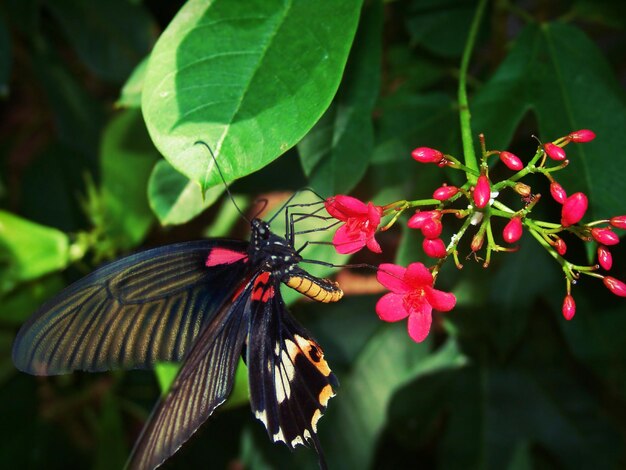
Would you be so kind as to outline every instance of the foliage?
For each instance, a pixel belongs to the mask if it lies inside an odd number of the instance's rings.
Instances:
[[[209,236],[245,236],[224,189],[204,142],[212,148],[238,202],[255,214],[258,195],[280,202],[286,193],[308,186],[325,196],[350,193],[376,203],[430,196],[445,175],[455,185],[455,173],[416,163],[409,155],[416,146],[432,147],[460,157],[461,147],[456,91],[460,61],[476,0],[227,1],[151,2],[112,0],[108,2],[9,0],[0,4],[0,276],[0,466],[38,468],[121,468],[145,417],[161,392],[153,371],[140,371],[33,378],[14,370],[9,351],[17,328],[44,300],[103,261],[143,247]],[[374,312],[379,292],[369,271],[340,277],[347,298],[334,305],[297,302],[291,308],[318,340],[341,384],[318,428],[331,468],[456,468],[616,468],[625,464],[626,348],[621,337],[626,322],[623,300],[613,296],[599,283],[583,279],[576,288],[576,315],[570,322],[562,318],[563,281],[544,251],[529,237],[522,237],[520,253],[497,254],[488,270],[467,260],[461,272],[448,265],[440,272],[436,285],[457,295],[457,308],[435,317],[430,339],[415,345],[400,324],[382,324]],[[538,0],[531,2],[489,2],[470,67],[469,95],[474,133],[484,132],[490,149],[509,150],[527,161],[537,148],[531,134],[548,141],[578,129],[593,129],[599,137],[586,145],[566,148],[572,167],[558,175],[560,184],[589,195],[591,219],[626,213],[626,155],[621,145],[626,122],[625,66],[626,12],[622,1]],[[254,468],[315,468],[314,453],[271,444],[245,404],[245,374],[239,374],[235,401],[214,415],[207,426],[171,462],[171,468],[225,467],[235,462]],[[351,262],[401,264],[424,260],[419,241],[403,217],[391,230],[377,235],[383,255],[358,253]],[[321,245],[305,252],[308,258],[338,263],[331,247]],[[612,247],[615,277],[626,279],[624,248]],[[568,249],[584,265],[593,257],[573,241]],[[548,185],[537,178],[532,192],[549,195]],[[547,204],[546,212],[558,220],[560,206]],[[168,382],[166,365],[159,378]]]

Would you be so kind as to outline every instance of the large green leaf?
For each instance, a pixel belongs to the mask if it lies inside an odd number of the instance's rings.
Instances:
[[[590,206],[589,217],[596,219],[623,212],[623,195],[626,191],[626,155],[623,151],[622,133],[626,126],[626,108],[623,92],[601,51],[578,29],[560,22],[528,25],[517,39],[511,51],[491,80],[482,88],[471,103],[474,119],[473,126],[474,132],[485,132],[489,148],[503,149],[509,143],[520,120],[530,109],[537,115],[541,139],[552,140],[581,128],[595,129],[598,133],[596,140],[587,144],[570,144],[565,148],[571,164],[567,169],[554,175],[568,192],[584,191],[589,196]]]
[[[67,36],[80,57],[91,70],[103,79],[120,82],[126,79],[135,66],[149,51],[153,38],[154,25],[146,9],[140,5],[134,5],[125,0],[109,0],[105,2],[87,2],[80,0],[55,0],[47,3],[54,17],[62,26],[62,30]]]
[[[70,247],[67,235],[55,229],[34,223],[5,211],[0,211],[0,266],[4,266],[0,273],[0,292],[6,292],[15,287],[18,283],[35,279],[49,273],[60,270],[66,267],[70,260]]]
[[[139,108],[141,105],[141,98],[143,89],[143,85],[147,68],[149,56],[147,56],[135,67],[132,73],[123,86],[118,101],[116,102],[116,106],[130,108]]]
[[[175,169],[171,164],[164,160],[159,160],[154,167],[148,183],[148,194],[150,205],[162,225],[173,225],[185,223],[199,214],[216,200],[224,190],[223,186],[216,186],[212,188],[203,195],[198,184],[190,180]]]
[[[150,57],[142,100],[144,115],[151,135],[157,147],[175,168],[206,189],[221,182],[213,160],[205,147],[193,144],[200,139],[210,145],[227,180],[231,181],[259,169],[276,158],[300,140],[325,111],[338,87],[357,25],[362,0],[312,2],[305,0],[269,0],[262,2],[244,2],[191,0],[184,6],[159,39]]]
[[[122,112],[112,120],[105,130],[102,138],[101,157],[101,189],[104,207],[103,229],[111,238],[117,248],[126,249],[132,248],[142,241],[154,219],[148,203],[146,189],[151,171],[159,156],[148,136],[140,111],[133,109]]]
[[[362,178],[368,166],[374,143],[372,115],[380,85],[382,15],[382,3],[378,0],[365,7],[362,18],[348,62],[345,75],[335,101],[313,128],[298,145],[302,165],[312,187],[325,196],[349,192]]]

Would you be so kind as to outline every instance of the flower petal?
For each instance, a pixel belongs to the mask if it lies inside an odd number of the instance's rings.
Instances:
[[[406,270],[404,267],[389,263],[385,263],[378,266],[377,277],[378,282],[391,291],[397,293],[405,293],[411,290],[410,286],[404,282],[404,277]]]
[[[426,287],[425,290],[426,298],[432,308],[438,311],[445,312],[449,311],[453,309],[456,303],[456,298],[454,294],[438,290],[431,287]]]
[[[342,195],[337,195],[326,200],[325,207],[329,214],[333,217],[340,220],[346,220],[349,218],[366,216],[368,213],[368,208],[365,203],[353,197]]]
[[[366,239],[363,233],[359,231],[350,231],[346,225],[342,225],[336,232],[332,242],[337,252],[341,254],[351,254],[357,252],[366,245]]]
[[[376,305],[376,312],[381,320],[389,322],[395,322],[406,318],[410,313],[405,309],[402,295],[394,293],[388,293],[379,299]]]
[[[371,228],[375,230],[380,223],[382,211],[382,208],[373,204],[373,203],[369,202],[367,206],[368,212],[368,219],[370,223]]]
[[[407,284],[411,286],[412,289],[418,288],[422,288],[426,286],[432,286],[433,282],[433,278],[431,272],[425,267],[423,263],[417,262],[410,264],[407,268],[405,276],[405,280]]]
[[[429,333],[432,321],[432,311],[429,305],[423,302],[423,308],[419,311],[412,312],[408,320],[408,328],[409,336],[415,341],[419,343],[426,339]]]
[[[379,253],[383,252],[379,244],[375,239],[373,236],[367,240],[366,245],[370,251],[374,252],[375,253]]]

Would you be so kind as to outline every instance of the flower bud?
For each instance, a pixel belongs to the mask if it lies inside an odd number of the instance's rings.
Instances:
[[[440,238],[433,239],[429,239],[425,238],[423,241],[422,246],[425,253],[427,255],[434,258],[444,258],[446,255],[446,250],[445,246],[443,242]]]
[[[611,218],[610,220],[610,224],[614,227],[622,229],[626,229],[626,215],[622,215],[624,216],[616,216]]]
[[[412,150],[412,157],[417,161],[421,163],[439,163],[445,156],[439,151],[431,148],[425,147],[420,147]]]
[[[566,154],[564,150],[560,147],[552,143],[548,143],[544,145],[544,149],[547,155],[552,159],[558,161],[562,161],[566,159]]]
[[[587,209],[588,203],[586,195],[582,192],[578,192],[567,198],[562,207],[561,224],[564,228],[578,223],[584,216]]]
[[[421,229],[424,224],[428,221],[433,220],[441,220],[441,212],[436,210],[426,211],[418,211],[408,220],[407,225],[410,228]]]
[[[503,239],[508,243],[514,243],[518,241],[521,237],[523,228],[522,223],[520,217],[512,217],[505,227],[503,231]]]
[[[479,232],[474,235],[470,247],[473,252],[477,252],[478,251],[482,248],[484,240],[484,234],[483,232]]]
[[[452,197],[458,193],[459,189],[454,186],[443,185],[433,192],[433,198],[442,201],[446,200]]]
[[[531,195],[531,188],[529,185],[519,182],[517,182],[513,187],[514,191],[518,194],[523,197],[527,197]]]
[[[609,250],[605,246],[599,245],[597,251],[598,262],[602,268],[606,270],[610,270],[612,266],[612,256]]]
[[[560,238],[557,238],[554,243],[554,247],[556,251],[560,256],[564,256],[567,250],[567,246],[565,242]]]
[[[589,142],[595,139],[596,135],[593,131],[586,129],[582,129],[569,134],[568,137],[572,142],[579,143],[584,143]]]
[[[421,231],[425,238],[429,239],[433,239],[437,238],[441,235],[442,229],[442,224],[440,220],[434,219],[430,219],[425,222],[421,227]]]
[[[592,237],[599,243],[609,246],[615,245],[619,243],[619,238],[616,233],[609,228],[592,228],[591,233]]]
[[[603,281],[604,285],[614,294],[621,297],[626,297],[626,284],[619,280],[610,276],[604,276]]]
[[[563,315],[566,320],[570,320],[574,317],[576,308],[575,302],[572,296],[568,294],[565,298],[563,303],[562,310]]]
[[[502,151],[499,155],[500,160],[510,169],[515,171],[519,171],[523,168],[523,164],[521,160],[514,154],[507,151]]]
[[[473,194],[473,198],[475,206],[480,209],[486,207],[489,202],[491,194],[490,191],[490,184],[488,179],[486,175],[482,175],[478,177],[478,178]]]
[[[560,184],[556,182],[552,182],[550,185],[550,192],[554,200],[561,204],[564,204],[567,198],[567,195],[565,191]]]

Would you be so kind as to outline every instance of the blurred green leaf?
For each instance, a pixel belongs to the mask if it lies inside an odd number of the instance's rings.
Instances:
[[[93,466],[94,470],[106,470],[116,468],[123,468],[127,460],[129,450],[125,442],[124,435],[124,425],[118,404],[115,398],[111,393],[107,393],[102,401],[101,413],[97,422],[97,426],[96,435],[98,443]]]
[[[149,62],[142,101],[144,116],[155,144],[172,165],[205,190],[213,185],[222,184],[207,149],[193,144],[200,138],[213,148],[222,171],[228,181],[241,177],[258,169],[275,159],[300,140],[325,111],[338,87],[358,21],[361,0],[315,2],[297,1],[286,4],[277,0],[241,3],[218,0],[209,4],[199,0],[187,2],[158,40]]]
[[[413,343],[407,334],[405,321],[395,324],[385,325],[369,342],[358,358],[352,371],[348,377],[342,380],[340,395],[331,403],[325,419],[319,425],[333,430],[323,442],[329,458],[337,468],[369,468],[373,458],[377,439],[386,423],[387,407],[394,393],[406,383],[424,375],[447,369],[454,369],[462,366],[466,360],[452,339],[434,353],[430,353],[428,341],[419,344]]]
[[[20,325],[47,300],[53,295],[60,291],[66,285],[59,273],[36,279],[38,280],[22,284],[5,295],[0,297],[0,322],[13,325]]]
[[[125,0],[115,0],[88,2],[80,0],[55,0],[46,4],[54,17],[61,25],[70,42],[84,63],[97,75],[103,79],[120,83],[125,80],[143,57],[149,52],[155,27],[146,9],[141,5],[131,3]]]
[[[204,231],[204,236],[208,238],[222,237],[226,237],[231,234],[236,223],[243,220],[239,210],[245,208],[249,202],[246,196],[233,195],[234,202],[229,198],[224,198],[212,224]]]
[[[472,126],[475,132],[485,132],[489,148],[506,148],[523,116],[530,110],[536,114],[542,139],[548,141],[582,128],[596,129],[598,136],[595,141],[585,144],[571,144],[565,148],[570,162],[569,168],[554,175],[568,192],[584,191],[590,199],[589,219],[600,219],[623,211],[623,195],[626,191],[626,155],[622,150],[623,145],[621,132],[602,132],[603,129],[626,129],[626,109],[624,93],[600,50],[578,28],[560,23],[545,23],[528,25],[517,39],[510,53],[491,79],[477,94],[471,103],[474,119]]]
[[[217,200],[224,190],[223,186],[216,186],[210,189],[203,195],[199,185],[178,172],[171,164],[164,160],[160,160],[154,167],[148,183],[148,195],[150,206],[162,225],[173,225],[185,223],[198,215]]]
[[[302,165],[312,187],[325,196],[349,192],[362,178],[368,165],[374,144],[372,114],[380,86],[381,40],[383,14],[381,1],[377,0],[365,7],[340,88],[334,101],[317,123],[298,145]]]
[[[0,211],[0,264],[5,266],[0,272],[0,292],[6,292],[16,287],[18,283],[35,279],[49,273],[60,270],[66,267],[70,260],[70,247],[67,235],[55,229],[37,224],[24,219],[5,211]]]
[[[423,47],[432,53],[446,57],[460,57],[466,40],[476,4],[476,0],[411,0],[406,21],[412,44]]]
[[[116,103],[116,107],[129,108],[141,108],[141,99],[144,81],[148,63],[149,56],[147,56],[137,65],[136,65],[132,73],[123,86],[119,98]]]
[[[117,248],[126,249],[134,247],[141,242],[146,235],[154,219],[148,201],[146,189],[152,169],[159,156],[148,136],[140,111],[135,109],[129,109],[118,114],[105,129],[102,137],[101,158],[101,187],[104,209],[102,228],[115,242]]]
[[[9,92],[9,81],[11,73],[12,63],[11,39],[4,19],[2,15],[0,15],[0,98],[4,98],[8,96]]]

